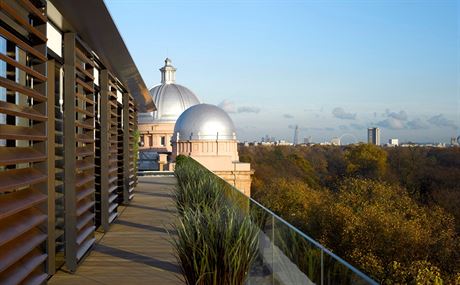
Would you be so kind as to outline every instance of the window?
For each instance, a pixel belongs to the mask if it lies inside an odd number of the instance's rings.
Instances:
[[[161,146],[165,146],[166,144],[165,143],[166,141],[165,136],[161,136],[161,144],[160,142]]]

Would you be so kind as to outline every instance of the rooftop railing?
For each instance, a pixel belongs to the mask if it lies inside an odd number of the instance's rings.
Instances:
[[[379,284],[368,276],[339,257],[309,236],[302,232],[258,202],[251,198],[246,196],[240,191],[223,180],[225,195],[230,203],[234,204],[246,214],[250,215],[252,220],[260,230],[259,237],[259,256],[252,266],[246,284],[363,284]]]

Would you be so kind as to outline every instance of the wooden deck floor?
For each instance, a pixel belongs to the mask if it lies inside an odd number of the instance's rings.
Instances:
[[[80,266],[74,275],[60,270],[50,279],[48,284],[73,284],[77,285],[110,284],[184,284],[176,260],[172,253],[172,247],[170,243],[171,225],[174,221],[175,209],[171,199],[171,191],[175,183],[175,177],[139,177],[139,184],[135,191],[135,196],[132,202],[124,208],[115,223],[111,226],[110,231],[102,236],[89,255]]]

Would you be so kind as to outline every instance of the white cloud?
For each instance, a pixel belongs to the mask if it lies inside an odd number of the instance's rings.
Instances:
[[[435,116],[434,116],[429,119],[428,120],[429,123],[435,126],[440,127],[447,127],[455,129],[458,129],[458,126],[454,123],[455,122],[444,117],[444,115],[440,114]]]
[[[356,118],[356,113],[351,113],[347,112],[346,113],[344,109],[340,107],[337,107],[332,110],[332,114],[337,118],[347,120],[355,120]]]
[[[228,113],[236,113],[236,108],[235,103],[228,100],[223,100],[222,102],[217,105],[221,108]]]

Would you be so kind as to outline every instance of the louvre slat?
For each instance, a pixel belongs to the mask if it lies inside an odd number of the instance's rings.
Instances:
[[[112,223],[118,215],[118,213],[116,212],[114,212],[110,214],[109,219],[109,223]]]
[[[77,160],[76,163],[76,169],[79,171],[81,171],[93,168],[95,167],[94,163],[89,162],[85,160]]]
[[[0,273],[23,257],[44,241],[47,239],[47,235],[43,233],[38,229],[34,228],[16,239],[0,247]]]
[[[86,212],[78,221],[76,226],[78,231],[79,231],[86,225],[94,218],[94,213],[90,212]]]
[[[83,87],[83,89],[84,89],[90,92],[90,93],[94,93],[94,88],[82,80],[78,78],[76,78],[76,83]]]
[[[21,285],[33,285],[42,284],[47,280],[48,276],[45,272],[44,274],[43,271],[38,269],[37,269],[29,275],[22,283]]]
[[[114,182],[118,179],[117,176],[113,176],[115,177],[110,177],[109,180],[109,184]]]
[[[87,201],[83,200],[77,204],[77,216],[81,216],[84,212],[88,211],[90,208],[94,206],[95,202],[93,201]]]
[[[45,160],[47,156],[44,154],[32,148],[28,147],[0,147],[0,166],[8,165],[12,165],[21,163],[25,163],[41,161]]]
[[[93,149],[86,147],[77,147],[76,150],[76,156],[80,157],[84,157],[89,156],[94,154]]]
[[[117,188],[117,187],[116,183],[114,186],[113,184],[110,188],[109,186],[108,192],[110,193],[114,192]]]
[[[85,110],[79,107],[77,107],[75,108],[76,112],[78,112],[84,114],[90,117],[94,117],[94,113],[91,111]]]
[[[9,5],[2,1],[1,3],[0,1],[0,10],[4,11],[8,14],[19,24],[28,31],[33,34],[41,40],[41,41],[46,42],[47,40],[46,36],[31,25]]]
[[[110,168],[109,167],[108,173],[111,174],[117,171],[118,167],[119,166],[115,166]]]
[[[80,260],[86,253],[89,249],[94,243],[95,242],[95,238],[91,238],[86,241],[78,248],[77,253],[77,260]]]
[[[76,187],[80,187],[89,182],[93,181],[96,178],[93,175],[77,174],[76,181]]]
[[[77,235],[76,243],[79,245],[81,245],[95,230],[95,226],[90,225],[85,227],[81,230],[79,232]]]
[[[0,219],[3,219],[15,214],[25,209],[30,208],[47,200],[47,196],[39,192],[39,191],[28,188],[28,189],[17,191],[12,193],[6,194],[0,196]]]
[[[118,204],[116,203],[112,203],[109,208],[109,213],[113,212],[118,206]]]
[[[47,60],[46,56],[23,41],[9,32],[5,29],[1,27],[0,28],[0,35],[16,44],[20,48],[34,56],[38,59],[44,62]]]
[[[78,49],[75,49],[77,57],[84,62],[94,67],[94,64],[92,60],[85,55],[82,51],[77,48]]]
[[[94,80],[94,76],[87,71],[89,70],[84,69],[80,64],[76,64],[76,68],[81,72],[87,77],[91,79],[92,80]]]
[[[39,102],[43,102],[47,101],[47,98],[37,91],[19,84],[11,80],[7,79],[3,77],[0,77],[0,86],[2,86],[10,90],[15,91],[30,97],[33,98]]]
[[[25,280],[31,273],[33,271],[41,264],[47,259],[47,255],[41,252],[37,249],[35,249],[28,254],[18,262],[9,268],[5,271],[0,273],[0,280],[2,280],[2,284],[18,284]]]
[[[117,198],[117,194],[112,193],[109,197],[109,203],[110,203],[114,202]],[[116,190],[118,186],[115,186],[115,190]],[[112,192],[114,191],[110,191],[108,192]]]
[[[47,22],[47,18],[46,15],[31,3],[30,1],[26,0],[19,0],[19,1],[23,7],[27,9],[30,12],[34,14],[34,16],[38,17],[43,23]]]
[[[47,218],[45,214],[34,208],[30,208],[20,212],[5,219],[1,220],[0,225],[0,246],[1,246],[22,234],[28,231],[34,227],[44,222]]]
[[[0,139],[23,140],[45,141],[47,138],[46,134],[42,133],[39,131],[33,128],[21,126],[9,125],[0,125]]]
[[[76,137],[76,141],[79,142],[91,143],[94,142],[94,138],[89,136],[85,134],[77,134]]]
[[[75,123],[77,127],[88,129],[95,129],[94,124],[92,121],[92,119],[86,119],[88,120],[82,121],[84,122],[76,120]]]
[[[85,96],[87,95],[82,94],[77,92],[76,94],[77,98],[82,100],[83,101],[84,101],[93,105],[95,104],[95,101],[87,97]]]
[[[19,106],[15,104],[3,101],[0,101],[0,113],[3,113],[8,115],[17,116],[34,120],[39,121],[45,121],[47,120],[47,116],[32,108],[33,107]]]
[[[78,202],[95,192],[93,187],[89,187],[78,191],[77,194],[77,202]]]
[[[8,56],[1,53],[0,54],[0,60],[2,60],[11,65],[22,70],[31,76],[39,81],[43,82],[46,81],[47,77],[44,75],[43,75],[37,71],[27,66],[21,64]]]
[[[31,168],[23,168],[21,169],[6,170],[0,172],[0,193],[2,192],[11,191],[18,188],[32,184],[41,182],[46,181],[47,177],[48,176],[35,169]]]

